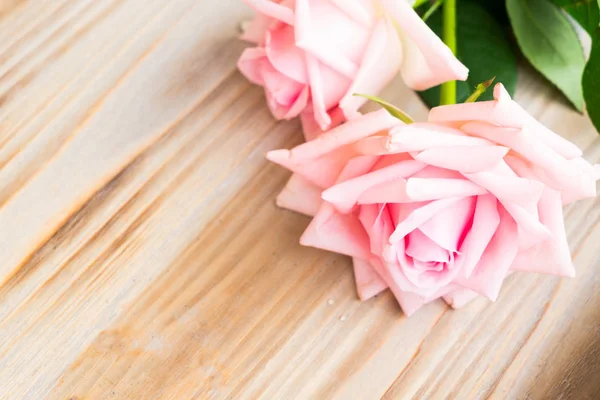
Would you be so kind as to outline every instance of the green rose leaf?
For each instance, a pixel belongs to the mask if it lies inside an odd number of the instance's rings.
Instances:
[[[579,111],[583,110],[583,97],[581,81],[585,60],[582,46],[572,25],[558,7],[547,0],[506,0],[507,9],[517,41],[523,53],[533,66],[562,91],[570,101]]]
[[[600,28],[597,28],[592,36],[592,48],[590,57],[584,71],[582,80],[583,86],[583,90],[587,111],[598,132],[600,132]]]
[[[592,35],[600,23],[600,12],[598,0],[552,0],[552,2],[566,11],[570,15],[585,29]]]
[[[496,81],[504,84],[509,93],[513,94],[517,83],[517,61],[504,31],[498,22],[480,5],[472,1],[459,1],[457,9],[457,39],[458,45],[457,58],[470,69],[468,80],[464,82],[457,81],[457,102],[464,102],[471,94],[478,84],[496,75]],[[434,107],[440,105],[440,87],[438,86],[419,93],[429,107]],[[442,33],[442,12],[435,12],[426,22],[435,33],[441,37]],[[491,100],[493,95],[492,91],[488,91],[479,97],[478,101]]]

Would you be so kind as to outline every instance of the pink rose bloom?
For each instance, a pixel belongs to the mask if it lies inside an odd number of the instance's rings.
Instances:
[[[353,117],[365,99],[353,97],[354,93],[376,94],[401,71],[404,80],[412,89],[423,90],[450,80],[466,80],[468,69],[458,61],[449,49],[427,26],[405,0],[244,0],[258,12],[256,17],[246,28],[242,38],[258,45],[244,51],[238,63],[239,70],[253,83],[264,86],[268,105],[276,119],[289,119],[301,115],[305,130],[310,132],[316,128],[326,129],[339,117]],[[334,114],[339,107],[344,113]]]
[[[575,274],[564,230],[562,204],[596,195],[596,174],[593,166],[581,158],[582,153],[578,147],[544,127],[512,100],[502,85],[494,87],[494,101],[443,106],[432,109],[427,123],[403,124],[382,110],[359,117],[291,150],[276,150],[268,154],[269,159],[293,171],[294,176],[277,200],[281,206],[315,216],[301,239],[302,244],[353,256],[356,282],[361,299],[366,299],[389,287],[408,316],[430,301],[442,297],[452,306],[459,307],[479,294],[496,300],[505,277],[512,271],[530,271],[571,277]]]

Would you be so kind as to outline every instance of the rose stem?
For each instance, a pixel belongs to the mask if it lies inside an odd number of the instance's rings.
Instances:
[[[443,41],[450,49],[455,56],[457,52],[456,23],[456,0],[445,0],[443,8]],[[441,88],[440,101],[441,106],[442,105],[456,104],[456,81],[449,81],[442,84]]]

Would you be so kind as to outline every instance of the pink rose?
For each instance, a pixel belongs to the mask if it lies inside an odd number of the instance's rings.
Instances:
[[[354,93],[377,94],[400,70],[406,83],[413,89],[422,90],[450,80],[466,80],[468,69],[458,61],[447,47],[427,26],[405,0],[286,0],[280,1],[258,0],[246,0],[257,12],[255,19],[246,27],[243,38],[258,45],[244,51],[238,63],[239,69],[253,83],[264,86],[268,105],[276,119],[290,119],[302,114],[303,125],[317,126],[324,130],[330,127],[335,116],[331,115],[339,106],[347,118],[354,116],[365,99],[353,97]]]
[[[354,258],[355,276],[360,297],[365,300],[389,286],[406,314],[410,315],[426,303],[441,297],[454,307],[460,306],[479,294],[495,300],[505,277],[512,271],[531,271],[571,277],[575,275],[563,224],[562,204],[596,195],[596,174],[593,166],[581,158],[582,152],[573,144],[544,127],[512,100],[502,85],[495,86],[493,101],[437,107],[430,111],[429,122],[405,125],[382,110],[357,118],[291,150],[276,150],[268,154],[269,159],[292,170],[295,174],[278,199],[279,205],[315,216],[301,239],[302,244],[345,254]]]

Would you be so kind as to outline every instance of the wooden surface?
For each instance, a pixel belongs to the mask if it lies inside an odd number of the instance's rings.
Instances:
[[[261,89],[249,85],[235,69],[235,62],[244,45],[236,39],[238,23],[251,13],[237,0],[0,0],[0,399],[18,399],[400,399],[600,399],[600,208],[598,200],[585,201],[566,209],[566,226],[579,277],[568,281],[540,275],[515,275],[508,280],[496,305],[480,299],[458,312],[437,301],[407,320],[388,292],[363,304],[356,299],[350,259],[299,245],[297,241],[309,219],[275,207],[273,200],[290,173],[265,161],[264,152],[301,142],[298,122],[275,123],[267,111]],[[558,93],[524,68],[516,99],[541,121],[582,147],[589,159],[600,162],[600,140],[587,120],[569,109]],[[426,108],[398,81],[384,95],[418,118],[426,116]]]

